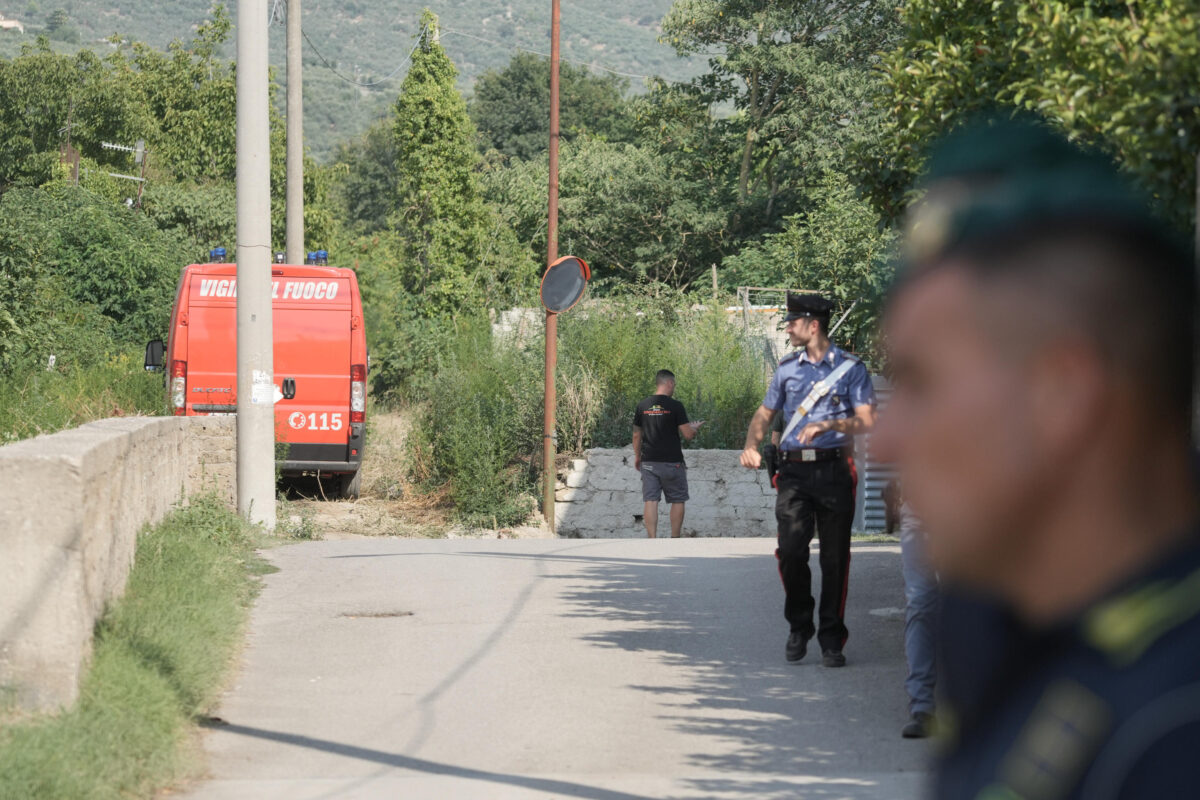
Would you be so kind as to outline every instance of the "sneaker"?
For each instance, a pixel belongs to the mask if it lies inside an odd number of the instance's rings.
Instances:
[[[910,720],[902,729],[902,737],[908,739],[915,739],[926,738],[932,735],[934,727],[934,718],[931,714],[924,712],[914,712],[911,716]]]
[[[846,660],[844,654],[839,650],[823,650],[822,655],[822,666],[829,668],[837,668],[846,666]]]
[[[791,632],[788,638],[786,646],[786,660],[790,663],[797,663],[803,659],[806,654],[808,641],[803,635],[797,632]]]

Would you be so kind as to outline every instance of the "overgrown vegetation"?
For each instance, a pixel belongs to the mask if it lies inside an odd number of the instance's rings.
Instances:
[[[102,56],[88,49],[69,56],[54,52],[44,39],[23,47],[18,57],[0,61],[0,441],[50,431],[98,417],[128,413],[158,413],[163,408],[161,378],[143,375],[141,357],[146,341],[164,337],[181,267],[202,258],[212,245],[234,243],[235,77],[233,65],[217,55],[230,33],[230,18],[219,5],[186,45],[177,42],[165,53],[139,43],[124,43]],[[317,243],[331,239],[337,223],[327,201],[328,175],[312,165],[306,180],[306,225]],[[283,240],[283,130],[277,117],[273,121],[273,184],[277,239]],[[105,142],[128,145],[145,140],[149,186],[136,208],[137,185],[109,174],[139,174],[133,154],[105,147]]]
[[[86,186],[74,187],[54,181],[41,187],[12,189],[0,198],[0,326],[0,442],[50,432],[105,416],[160,413],[164,406],[162,376],[144,373],[141,350],[147,340],[163,336],[182,260],[199,255],[196,244],[176,232],[160,230],[152,221]]]
[[[257,584],[254,577],[266,571],[266,564],[254,554],[254,533],[245,523],[214,501],[200,500],[142,533],[125,595],[110,608],[98,626],[92,663],[75,706],[57,716],[10,723],[0,730],[0,797],[34,800],[120,800],[132,796],[146,796],[185,774],[193,764],[187,741],[193,724],[210,709],[236,646]]]
[[[162,374],[144,372],[140,354],[136,359],[128,353],[109,355],[101,353],[97,362],[49,367],[31,363],[0,376],[0,444],[70,428],[94,420],[111,416],[154,415],[161,413],[165,406]]]
[[[630,443],[633,409],[640,400],[653,392],[654,372],[667,367],[677,374],[677,394],[692,418],[707,420],[692,447],[735,447],[741,444],[750,416],[762,400],[765,365],[749,340],[718,310],[678,313],[678,299],[626,299],[581,307],[560,321],[557,433],[560,452],[579,455],[588,447],[624,447]],[[415,407],[417,415],[410,438],[410,464],[426,491],[446,487],[450,501],[469,524],[508,525],[520,523],[534,508],[542,445],[542,339],[493,339],[485,320],[463,328],[451,341],[447,357]]]

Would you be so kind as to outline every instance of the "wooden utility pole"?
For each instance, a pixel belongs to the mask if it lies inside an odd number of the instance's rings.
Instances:
[[[543,515],[550,530],[555,532],[556,468],[556,372],[557,348],[557,313],[547,310],[545,329],[545,369],[543,475]],[[552,0],[550,74],[548,225],[547,267],[557,259],[558,213],[559,101],[559,80],[560,0]]]

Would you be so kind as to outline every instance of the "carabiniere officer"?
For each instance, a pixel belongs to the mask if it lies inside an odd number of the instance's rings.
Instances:
[[[743,467],[758,469],[764,460],[758,449],[777,411],[783,410],[785,428],[779,444],[780,466],[772,481],[777,489],[778,565],[785,592],[784,615],[790,627],[785,653],[788,663],[798,663],[805,657],[809,640],[816,634],[822,651],[823,666],[840,668],[846,664],[843,649],[849,633],[844,622],[857,477],[853,457],[852,437],[868,432],[874,424],[875,395],[867,370],[857,358],[833,345],[828,336],[832,303],[820,296],[787,294],[787,333],[796,351],[779,362],[763,403],[752,418],[740,460]],[[814,627],[809,548],[815,532],[819,538],[822,579],[819,608],[819,627]]]

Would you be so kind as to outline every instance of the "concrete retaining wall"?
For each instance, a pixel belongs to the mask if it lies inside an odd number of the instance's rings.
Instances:
[[[187,452],[187,480],[185,491],[187,497],[206,494],[215,496],[231,509],[236,509],[236,418],[232,416],[213,417],[188,417],[186,430]]]
[[[229,500],[233,495],[232,468],[235,450],[234,418],[110,418],[56,434],[21,441],[0,448],[0,688],[0,701],[13,702],[21,709],[44,711],[68,705],[77,698],[80,678],[90,655],[93,628],[109,602],[120,596],[133,561],[137,534],[146,524],[156,522],[188,496],[204,490]]]
[[[684,536],[720,536],[727,537],[774,536],[776,532],[774,512],[775,495],[764,470],[747,470],[739,465],[740,450],[687,450],[685,454],[688,471],[690,499],[686,506]],[[569,472],[557,491],[556,522],[558,533],[563,536],[589,538],[642,537],[646,535],[640,518],[643,512],[640,473],[633,468],[632,448],[589,450],[584,459],[574,459]],[[658,536],[670,536],[668,506],[661,504],[659,513]]]

